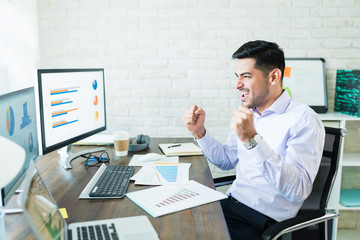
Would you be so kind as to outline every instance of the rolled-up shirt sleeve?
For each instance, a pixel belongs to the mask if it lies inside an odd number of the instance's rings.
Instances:
[[[218,142],[213,136],[206,132],[204,137],[196,140],[197,143],[202,150],[205,157],[211,162],[218,167],[223,170],[228,170],[233,169],[236,165],[238,161],[237,154],[237,145],[235,137],[233,134],[230,134],[224,145]]]

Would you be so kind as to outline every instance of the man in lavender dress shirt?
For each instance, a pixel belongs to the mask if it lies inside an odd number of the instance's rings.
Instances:
[[[282,87],[285,64],[284,52],[274,43],[259,40],[246,43],[233,54],[233,58],[237,59],[235,76],[238,78],[235,87],[239,92],[242,104],[234,111],[231,121],[231,131],[225,143],[221,144],[213,138],[204,126],[205,118],[205,111],[201,107],[193,106],[184,114],[184,122],[188,130],[192,133],[208,160],[223,170],[236,169],[236,179],[226,193],[230,198],[221,201],[222,207],[231,237],[235,239],[261,239],[262,232],[277,221],[281,221],[295,216],[305,200],[309,195],[320,164],[323,148],[325,135],[324,126],[316,113],[308,106],[292,99]]]

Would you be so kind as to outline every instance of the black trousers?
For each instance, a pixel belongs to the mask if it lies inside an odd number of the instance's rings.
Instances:
[[[224,214],[231,238],[231,239],[236,240],[255,240],[261,239],[261,235],[265,230],[276,222],[276,221],[269,217],[237,201],[234,198],[230,197],[220,201]]]

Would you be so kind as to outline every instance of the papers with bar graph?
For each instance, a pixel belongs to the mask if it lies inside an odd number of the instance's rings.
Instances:
[[[228,197],[222,193],[207,187],[193,180],[190,180],[188,185],[165,185],[161,186],[138,191],[134,192],[127,193],[126,196],[153,217],[157,217],[197,206],[223,199]]]
[[[136,185],[153,185],[176,184],[188,184],[189,180],[189,170],[192,163],[166,163],[157,162],[153,163],[145,163],[138,173],[131,177],[131,180],[134,180]]]

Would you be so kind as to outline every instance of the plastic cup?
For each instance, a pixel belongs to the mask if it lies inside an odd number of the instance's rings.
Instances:
[[[114,141],[114,147],[115,155],[118,157],[125,156],[128,154],[129,144],[129,133],[126,131],[118,131],[113,133]]]

